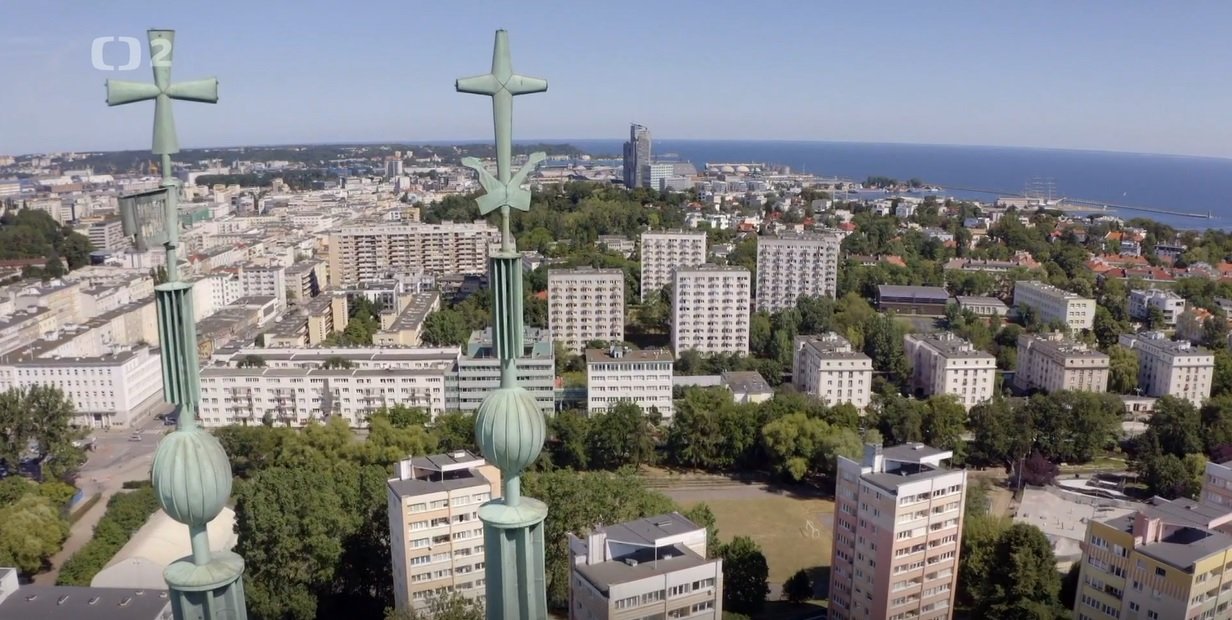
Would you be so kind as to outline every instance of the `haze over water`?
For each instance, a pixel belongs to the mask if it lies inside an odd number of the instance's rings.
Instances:
[[[700,167],[707,162],[759,162],[789,165],[793,171],[863,180],[871,174],[906,179],[914,177],[936,185],[1022,192],[1030,179],[1047,178],[1054,182],[1057,196],[1185,212],[1212,213],[1213,220],[1128,211],[1118,214],[1124,217],[1145,217],[1181,228],[1232,228],[1232,159],[1129,153],[1028,148],[825,142],[664,140],[654,140],[654,156],[674,153]],[[570,140],[571,144],[593,154],[620,154],[620,140]],[[995,196],[946,192],[989,202]]]

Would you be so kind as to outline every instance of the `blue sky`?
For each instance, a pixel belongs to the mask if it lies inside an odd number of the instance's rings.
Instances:
[[[130,73],[100,72],[90,62],[91,41],[97,36],[138,36],[154,25],[178,30],[173,77],[187,79],[216,75],[222,83],[219,105],[175,104],[181,142],[185,147],[346,141],[491,139],[490,108],[484,97],[454,93],[455,77],[487,72],[494,29],[509,29],[516,71],[549,79],[549,93],[518,97],[515,108],[516,139],[621,138],[632,120],[648,125],[659,138],[780,139],[1038,146],[1232,157],[1232,3],[1209,1],[1169,3],[1095,1],[969,2],[823,2],[645,1],[401,2],[195,2],[4,0],[0,5],[0,154],[59,150],[149,148],[150,103],[108,109],[102,83],[108,76],[149,81],[149,67]],[[120,62],[121,46],[107,47],[109,61]]]

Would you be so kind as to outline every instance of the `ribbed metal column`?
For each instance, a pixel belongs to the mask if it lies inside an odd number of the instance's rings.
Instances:
[[[192,284],[184,282],[168,282],[155,287],[155,295],[163,362],[162,369],[165,401],[181,407],[182,428],[189,428],[196,425],[195,416],[200,398],[197,340],[192,307]]]

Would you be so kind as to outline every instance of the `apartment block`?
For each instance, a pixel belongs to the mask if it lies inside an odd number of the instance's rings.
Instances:
[[[861,409],[867,408],[871,401],[872,361],[870,357],[854,349],[848,340],[832,331],[821,335],[797,336],[794,343],[793,370],[793,382],[797,390],[815,396],[829,405],[849,403]]]
[[[1129,296],[1128,310],[1131,317],[1140,321],[1148,321],[1152,307],[1161,311],[1164,325],[1171,327],[1176,326],[1179,316],[1185,311],[1186,305],[1184,298],[1173,292],[1154,288],[1143,290],[1131,290]]]
[[[839,252],[842,236],[835,232],[821,233],[784,234],[776,236],[762,236],[757,239],[757,259],[756,306],[758,310],[773,312],[795,307],[797,300],[802,296],[834,298],[837,286]]]
[[[993,397],[996,371],[996,358],[985,351],[976,349],[971,343],[949,332],[909,334],[904,337],[905,353],[912,368],[911,389],[918,395],[952,394],[968,409]]]
[[[562,343],[572,352],[581,353],[589,342],[619,343],[624,340],[625,311],[624,300],[624,273],[619,269],[576,268],[572,269],[549,269],[548,274],[548,324],[553,341]]]
[[[380,279],[390,272],[412,272],[421,267],[428,275],[479,274],[487,272],[487,262],[491,247],[500,241],[500,230],[483,221],[459,223],[424,224],[420,223],[347,226],[330,233],[329,272],[331,282],[338,286],[347,286],[370,280]]]
[[[476,411],[486,396],[500,385],[500,366],[492,339],[491,328],[472,333],[464,353],[459,357],[455,371],[450,377],[449,392],[449,410]],[[518,380],[520,385],[534,396],[544,414],[551,414],[555,409],[555,373],[554,348],[548,330],[526,327],[524,334],[524,349],[517,361]]]
[[[1037,312],[1042,323],[1046,325],[1055,322],[1066,324],[1073,330],[1092,328],[1095,311],[1095,301],[1039,281],[1017,281],[1014,287],[1013,303],[1015,307],[1029,307]]]
[[[320,292],[328,287],[328,272],[327,263],[322,260],[306,260],[287,267],[285,272],[286,286],[290,299],[298,303],[302,303],[320,294]]]
[[[201,370],[201,395],[200,416],[205,427],[213,427],[237,424],[250,426],[270,422],[295,427],[340,416],[353,428],[366,427],[368,416],[376,410],[401,404],[421,408],[433,416],[446,410],[446,369],[409,370],[340,368],[336,369],[207,367]]]
[[[659,618],[687,618],[699,620],[717,620],[722,618],[723,584],[722,560],[708,556],[706,528],[693,523],[676,512],[603,527],[599,527],[584,537],[568,534],[570,573],[569,620],[591,620]]]
[[[640,244],[641,258],[641,302],[644,303],[673,281],[673,273],[677,268],[698,266],[706,262],[707,248],[707,238],[705,232],[675,231],[642,232]]]
[[[469,598],[483,600],[485,589],[485,561],[483,527],[477,513],[482,504],[501,495],[500,471],[480,457],[463,450],[449,453],[408,459],[400,462],[396,468],[396,477],[387,482],[389,530],[395,606],[400,610],[426,611],[433,599],[449,591]]]
[[[130,245],[129,240],[124,234],[121,220],[105,220],[92,223],[87,230],[88,237],[95,250],[108,251],[122,250]]]
[[[37,357],[0,365],[0,391],[41,385],[59,388],[74,405],[73,424],[88,428],[128,428],[137,416],[152,409],[163,399],[160,350],[146,347],[132,347],[97,355],[74,357]]]
[[[693,267],[680,267],[674,271],[672,302],[672,349],[678,357],[685,350],[693,349],[704,354],[725,353],[747,354],[749,350],[750,300],[750,273],[746,268],[733,266],[700,265]]]
[[[867,444],[861,462],[838,456],[828,617],[840,620],[901,620],[905,619],[944,620],[953,615],[967,475],[965,470],[948,468],[944,462],[952,458],[952,452],[916,443],[884,448]]]
[[[620,402],[632,402],[647,411],[653,407],[657,409],[664,422],[670,421],[673,415],[673,356],[669,350],[630,350],[626,347],[614,346],[607,349],[586,349],[585,354],[587,369],[587,410],[589,414],[603,413]]]
[[[277,307],[281,309],[285,308],[287,303],[287,281],[285,275],[285,267],[280,265],[270,266],[244,265],[238,273],[243,297],[274,297],[277,301]]]
[[[1022,390],[1044,390],[1050,392],[1065,390],[1095,392],[1106,392],[1109,375],[1110,357],[1084,344],[1065,337],[1061,332],[1041,335],[1021,334],[1017,342],[1017,370],[1015,376],[1015,385]]]
[[[1187,341],[1171,341],[1161,332],[1146,332],[1139,334],[1121,334],[1118,344],[1136,351],[1139,362],[1139,382],[1148,396],[1159,397],[1170,395],[1188,400],[1196,406],[1200,406],[1210,397],[1214,367],[1214,356],[1210,351],[1193,345]]]
[[[1110,519],[1088,521],[1082,551],[1078,588],[1074,605],[1074,617],[1080,620],[1102,620],[1108,618],[1155,620],[1181,619],[1190,620],[1227,618],[1231,616],[1232,586],[1228,573],[1232,568],[1232,537],[1227,533],[1232,516],[1226,507],[1215,509],[1184,499],[1169,501],[1158,497],[1129,514]]]
[[[407,297],[407,303],[401,311],[396,313],[382,313],[382,329],[373,335],[373,344],[379,346],[394,346],[413,347],[422,345],[422,332],[428,316],[440,309],[440,294],[436,291],[417,294]]]

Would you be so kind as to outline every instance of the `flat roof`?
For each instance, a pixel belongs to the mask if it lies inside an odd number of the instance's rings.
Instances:
[[[24,585],[0,603],[0,620],[28,620],[35,618],[42,620],[154,620],[170,601],[166,590],[139,590],[124,588],[95,588],[89,587]]]
[[[950,297],[948,291],[942,287],[895,285],[878,285],[878,298],[891,298],[934,301],[947,301]]]
[[[674,356],[667,349],[647,349],[623,351],[617,356],[612,356],[610,350],[592,348],[585,350],[586,363],[601,363],[612,362],[623,363],[646,362],[674,361]]]
[[[907,338],[927,343],[934,348],[942,355],[947,358],[995,358],[988,352],[975,348],[973,344],[951,332],[934,332],[932,333],[920,333],[908,334]]]
[[[955,298],[960,305],[990,305],[1007,308],[1009,307],[1001,300],[995,297],[979,296],[957,296]]]
[[[705,565],[717,561],[704,558],[682,545],[675,544],[667,546],[642,548],[619,559],[610,560],[597,564],[580,564],[575,566],[576,570],[593,585],[603,593],[609,592],[611,586]],[[637,565],[631,566],[625,560],[634,560]]]
[[[1232,536],[1206,527],[1209,521],[1200,506],[1191,500],[1177,500],[1173,502],[1157,498],[1151,501],[1158,503],[1141,507],[1137,510],[1152,519],[1160,519],[1164,524],[1174,526],[1173,530],[1159,541],[1136,545],[1135,550],[1169,565],[1192,573],[1194,564],[1203,559],[1217,553],[1221,553],[1232,545]],[[1135,512],[1105,521],[1104,525],[1132,534]]]
[[[409,478],[405,479],[395,478],[387,481],[388,488],[399,498],[412,497],[432,493],[457,490],[473,487],[488,487],[490,481],[476,473],[475,469],[462,469],[452,472],[452,476],[441,479],[423,479]]]

